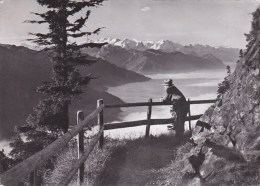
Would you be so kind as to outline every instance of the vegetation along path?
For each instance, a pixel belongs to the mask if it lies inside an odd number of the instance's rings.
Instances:
[[[175,159],[175,150],[179,145],[178,141],[175,139],[174,135],[162,135],[158,137],[151,137],[147,139],[142,138],[134,140],[127,140],[123,143],[116,146],[113,150],[105,164],[94,185],[102,186],[103,185],[119,186],[126,185],[157,185],[160,183],[160,179],[166,170]],[[187,141],[188,135],[183,142]]]

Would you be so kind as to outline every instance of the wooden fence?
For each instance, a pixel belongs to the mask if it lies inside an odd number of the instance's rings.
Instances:
[[[73,166],[67,175],[63,177],[58,185],[63,186],[68,185],[78,171],[78,184],[82,184],[84,181],[84,162],[85,162],[97,143],[99,142],[99,147],[102,148],[104,141],[104,130],[107,130],[146,125],[146,129],[145,136],[148,137],[149,135],[151,125],[156,125],[169,124],[173,122],[173,119],[169,118],[165,119],[151,119],[152,111],[152,106],[158,106],[173,105],[170,103],[156,102],[152,102],[152,99],[149,99],[148,102],[118,104],[104,105],[103,100],[98,100],[97,105],[97,109],[92,112],[92,113],[85,117],[82,111],[77,111],[77,125],[75,126],[61,137],[52,143],[44,149],[36,153],[27,159],[0,175],[0,185],[14,186],[19,184],[21,180],[30,174],[30,185],[35,185],[36,183],[35,177],[38,166],[39,167],[45,162],[56,154],[61,149],[67,146],[67,145],[72,138],[76,136],[78,137],[78,160],[72,164]],[[141,106],[147,106],[147,120],[142,120],[127,122],[104,124],[103,111],[105,109],[123,107],[138,107]],[[97,119],[99,130],[98,134],[92,140],[86,149],[84,149],[84,128],[90,127],[94,119]],[[215,103],[216,100],[200,100],[192,101],[188,100],[189,106],[192,104],[196,104]],[[198,119],[202,116],[198,115],[191,116],[189,108],[189,117],[188,115],[185,121],[189,121],[189,126],[191,131],[190,121]]]

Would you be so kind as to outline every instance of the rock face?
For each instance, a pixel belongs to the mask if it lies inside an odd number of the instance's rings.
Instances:
[[[197,123],[192,135],[193,145],[187,143],[182,149],[186,152],[184,157],[179,158],[173,166],[175,170],[180,170],[176,174],[172,175],[172,179],[168,181],[173,184],[186,185],[260,185],[260,33],[260,7],[254,14],[253,26],[252,26],[254,37],[249,44],[247,50],[239,61],[235,70],[228,79],[230,83],[230,87],[220,98],[216,103],[209,108]]]

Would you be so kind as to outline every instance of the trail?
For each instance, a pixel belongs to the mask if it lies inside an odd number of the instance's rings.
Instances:
[[[139,139],[131,141],[127,141],[125,145],[121,145],[117,147],[112,153],[109,159],[105,164],[103,170],[99,176],[95,185],[100,186],[128,186],[132,185],[136,186],[151,185],[155,185],[162,175],[165,169],[174,161],[175,157],[175,150],[178,145],[177,141],[173,135],[168,136],[164,136],[156,137],[152,137],[148,139]]]

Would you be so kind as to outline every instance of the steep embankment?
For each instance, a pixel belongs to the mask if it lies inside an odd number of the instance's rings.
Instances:
[[[193,133],[192,139],[194,140],[194,144],[187,144],[181,149],[187,154],[183,157],[177,158],[175,162],[171,167],[172,172],[165,176],[165,183],[180,185],[199,185],[203,184],[208,185],[260,185],[260,33],[260,7],[258,10],[253,14],[254,18],[252,24],[252,30],[250,33],[250,41],[247,50],[239,62],[234,72],[228,79],[230,83],[230,87],[221,97],[219,101],[208,109],[197,124]]]
[[[33,51],[27,48],[8,45],[0,45],[0,70],[1,74],[0,85],[0,139],[10,137],[13,131],[15,125],[19,125],[24,123],[29,113],[32,113],[34,107],[37,103],[41,95],[35,93],[35,88],[43,82],[48,80],[51,74],[51,64],[46,54],[42,52]],[[75,100],[71,108],[70,117],[71,123],[74,124],[75,120],[76,110],[83,109],[88,113],[96,107],[96,100],[102,98],[108,103],[110,102],[117,103],[122,103],[122,100],[104,91],[107,86],[117,86],[125,83],[148,80],[148,78],[138,74],[118,67],[105,61],[103,61],[81,70],[86,74],[91,73],[99,78],[92,81],[90,86],[85,90],[85,94],[81,95],[81,100]],[[113,120],[120,110],[118,109],[110,109],[106,117],[106,120]]]

